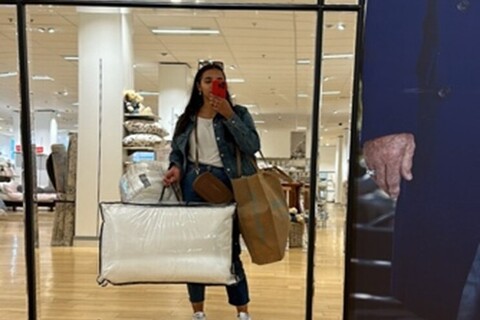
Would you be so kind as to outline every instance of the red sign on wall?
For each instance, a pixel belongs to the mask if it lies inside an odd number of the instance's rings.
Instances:
[[[39,154],[43,154],[44,152],[44,147],[42,146],[37,146],[36,149],[36,153]],[[22,152],[22,148],[21,145],[16,145],[15,148],[15,152],[21,153]]]

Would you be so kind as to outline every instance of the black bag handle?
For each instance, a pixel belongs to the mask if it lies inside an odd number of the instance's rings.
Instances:
[[[170,187],[174,193],[177,200],[180,201],[181,201],[181,195],[179,185],[176,183],[174,183],[167,187],[164,185],[163,185],[161,193],[159,200],[159,202],[162,202],[164,197],[165,191],[165,189]]]

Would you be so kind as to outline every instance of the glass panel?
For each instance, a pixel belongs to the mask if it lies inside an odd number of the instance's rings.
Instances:
[[[321,104],[318,179],[318,187],[315,193],[317,198],[317,231],[315,269],[315,296],[314,311],[315,319],[340,319],[343,306],[343,288],[344,276],[345,224],[347,197],[346,191],[348,178],[350,124],[352,96],[355,40],[356,34],[356,13],[344,12],[326,12],[324,16],[324,36],[322,65]]]
[[[24,219],[22,209],[22,197],[16,188],[21,182],[22,169],[18,165],[18,160],[15,145],[20,143],[20,138],[18,112],[20,107],[17,45],[16,14],[15,7],[0,5],[0,40],[2,44],[0,51],[0,182],[1,188],[0,213],[0,264],[2,271],[0,277],[0,286],[4,294],[0,295],[0,319],[27,319],[26,269],[24,243]]]

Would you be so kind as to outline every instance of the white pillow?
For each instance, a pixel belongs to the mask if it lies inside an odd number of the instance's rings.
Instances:
[[[155,147],[159,145],[163,140],[159,136],[152,134],[132,134],[125,137],[124,137],[123,141],[123,145],[126,147]]]

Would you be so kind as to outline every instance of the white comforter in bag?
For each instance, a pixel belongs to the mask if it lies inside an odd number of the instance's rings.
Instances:
[[[115,284],[158,283],[187,283],[232,284],[236,281],[232,271],[232,230],[235,205],[216,206],[204,205],[153,205],[114,203],[101,203],[102,225],[100,240],[100,269],[97,281],[100,285]]]

